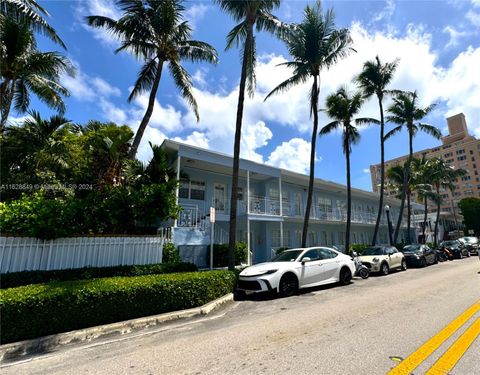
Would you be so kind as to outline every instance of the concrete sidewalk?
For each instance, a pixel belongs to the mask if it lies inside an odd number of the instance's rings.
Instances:
[[[199,307],[129,320],[62,333],[37,338],[23,341],[0,345],[0,363],[9,362],[20,359],[27,356],[39,353],[52,352],[58,347],[85,342],[89,342],[107,336],[111,337],[118,335],[122,335],[137,331],[164,323],[208,314],[224,304],[233,301],[233,294],[231,293]]]

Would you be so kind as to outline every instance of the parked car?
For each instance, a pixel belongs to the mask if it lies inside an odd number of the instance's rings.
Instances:
[[[404,247],[401,251],[404,255],[408,266],[414,266],[425,267],[429,265],[438,263],[437,254],[434,250],[423,244],[412,244]]]
[[[458,239],[458,240],[463,243],[464,246],[466,247],[470,254],[478,254],[480,245],[480,243],[477,237],[462,237]]]
[[[463,243],[457,240],[448,240],[440,243],[440,248],[443,248],[448,250],[451,254],[449,257],[450,260],[457,259],[462,259],[464,256],[469,257],[470,255],[469,251],[467,249],[463,244]]]
[[[386,275],[393,269],[407,270],[407,265],[404,254],[392,246],[373,246],[365,249],[360,258],[363,264],[369,268],[371,272],[379,272],[383,275]]]
[[[287,250],[276,256],[271,261],[251,266],[246,268],[240,273],[238,282],[237,289],[248,294],[253,293],[272,291],[277,292],[283,296],[290,296],[296,293],[298,289],[332,283],[339,282],[343,285],[349,284],[355,271],[354,263],[351,257],[344,254],[331,248],[325,247],[313,247],[309,248],[302,248]]]

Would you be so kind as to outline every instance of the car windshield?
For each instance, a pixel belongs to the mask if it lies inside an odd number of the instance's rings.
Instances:
[[[295,261],[298,257],[304,250],[289,250],[281,253],[275,256],[271,261],[274,262],[284,262]]]
[[[372,256],[377,255],[384,255],[384,249],[381,247],[369,247],[362,252],[362,255]]]
[[[403,252],[420,252],[421,250],[421,246],[419,245],[408,245],[403,248]]]
[[[444,246],[453,246],[458,245],[457,241],[445,241],[441,244]]]

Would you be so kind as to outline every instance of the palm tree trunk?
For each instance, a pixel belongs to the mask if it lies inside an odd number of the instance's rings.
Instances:
[[[407,178],[406,179],[406,185],[403,187],[406,187],[407,199],[407,244],[411,243],[410,235],[411,223],[411,192],[409,187],[410,185],[410,172],[413,156],[413,135],[412,131],[409,131],[409,156],[407,168],[406,173]]]
[[[12,101],[13,101],[15,84],[15,80],[5,80],[0,86],[0,109],[1,113],[0,126],[0,135],[5,130],[7,121],[11,107]]]
[[[129,158],[133,160],[135,158],[138,148],[143,136],[145,130],[149,122],[154,109],[154,105],[162,73],[163,66],[164,60],[159,60],[157,67],[157,71],[154,80],[149,96],[149,100],[146,112],[140,124],[129,152]]]
[[[350,238],[351,216],[351,186],[350,177],[351,179],[350,172],[350,146],[348,138],[345,153],[346,151],[346,164],[347,172],[346,170],[347,182],[347,220],[346,227],[345,248],[345,254],[349,254]]]
[[[423,243],[426,244],[426,239],[425,235],[427,219],[428,212],[427,205],[427,196],[425,196],[424,199],[424,216],[422,232]]]
[[[441,203],[440,200],[440,196],[439,192],[440,186],[439,184],[436,185],[437,203],[437,210],[435,223],[434,230],[434,247],[437,247],[437,240],[438,228],[438,224],[440,216],[440,207]]]
[[[310,170],[309,180],[309,184],[307,196],[307,200],[302,234],[302,243],[301,247],[306,247],[311,206],[312,202],[314,179],[315,154],[316,146],[316,138],[318,130],[318,100],[319,92],[317,79],[317,75],[314,75],[314,81],[312,90],[313,92],[312,97],[312,101],[311,105],[313,117],[313,127],[311,143]]]
[[[380,128],[380,141],[381,155],[380,174],[381,172],[380,190],[379,205],[375,227],[372,242],[372,246],[375,246],[379,229],[379,227],[383,210],[384,191],[385,175],[385,166],[384,159],[385,155],[384,148],[384,130],[385,126],[384,121],[383,105],[381,97],[379,98],[380,117],[381,121]]]
[[[240,81],[238,102],[237,106],[236,125],[235,130],[234,147],[232,179],[230,209],[229,241],[228,256],[228,266],[230,270],[234,270],[235,266],[235,255],[236,233],[237,210],[238,183],[240,150],[242,123],[247,73],[248,57],[253,46],[253,24],[249,24],[247,28],[247,34],[242,62],[241,76]]]

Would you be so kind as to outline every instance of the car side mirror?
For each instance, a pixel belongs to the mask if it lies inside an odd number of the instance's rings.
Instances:
[[[310,262],[311,260],[311,258],[309,257],[304,257],[303,259],[302,257],[301,263],[304,264],[307,262]]]

